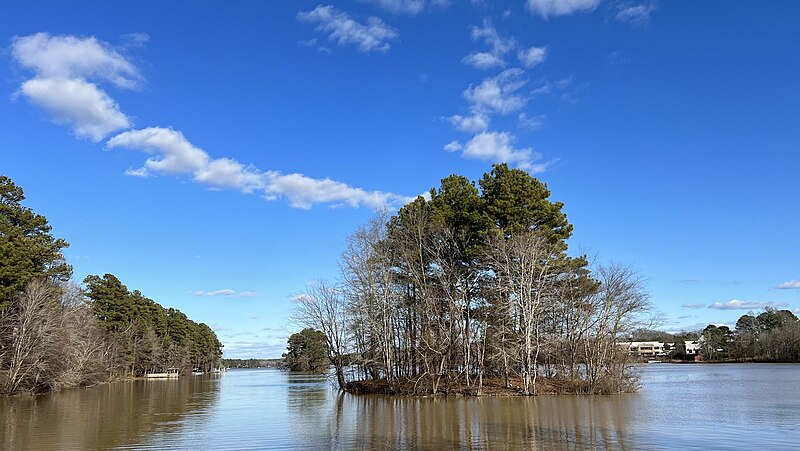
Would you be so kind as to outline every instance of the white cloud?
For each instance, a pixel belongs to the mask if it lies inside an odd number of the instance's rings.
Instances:
[[[781,289],[800,289],[800,280],[791,280],[789,281],[783,282],[776,286],[776,288]]]
[[[478,69],[489,69],[495,67],[504,67],[506,63],[503,57],[490,52],[475,52],[463,58],[462,61],[466,64],[470,65]]]
[[[453,152],[458,151],[463,149],[463,148],[462,144],[455,140],[450,142],[444,146],[444,150],[448,151],[449,152]]]
[[[483,40],[485,44],[490,47],[490,51],[472,53],[461,60],[463,62],[472,66],[478,69],[488,69],[496,67],[505,67],[506,62],[503,56],[516,47],[516,42],[511,38],[502,38],[489,21],[485,21],[482,27],[473,26],[471,30],[471,35],[474,40]]]
[[[696,309],[705,308],[706,306],[705,304],[697,303],[693,304],[682,304],[682,306],[681,307],[685,309]]]
[[[93,37],[83,38],[72,36],[51,36],[45,32],[32,35],[23,37],[15,37],[12,41],[12,55],[17,62],[27,68],[34,70],[39,78],[72,79],[78,78],[106,80],[120,87],[127,88],[136,87],[141,78],[135,67],[109,45],[100,41]]]
[[[784,307],[789,305],[785,303],[765,302],[748,302],[734,299],[724,303],[720,302],[716,302],[708,306],[708,308],[722,310],[753,310],[768,307]]]
[[[212,161],[207,165],[196,172],[194,178],[198,182],[218,187],[234,188],[246,193],[250,193],[255,190],[264,189],[264,181],[263,174],[256,168],[252,166],[245,166],[237,161],[227,158],[221,158]]]
[[[450,0],[366,0],[370,3],[373,3],[390,12],[397,14],[415,15],[427,9],[434,8],[443,9],[450,5]]]
[[[191,144],[180,132],[168,128],[156,127],[124,132],[109,139],[106,145],[109,148],[124,148],[138,150],[157,155],[145,162],[144,168],[148,171],[170,174],[179,174],[197,171],[206,167],[209,161],[209,157],[207,153]]]
[[[136,169],[132,168],[128,168],[124,173],[125,175],[130,176],[136,177],[145,178],[149,177],[150,175],[145,168],[141,167],[143,168],[138,168]]]
[[[645,4],[634,5],[626,2],[618,4],[615,19],[620,22],[627,23],[634,27],[645,26],[649,24],[651,20],[651,14],[656,8],[655,3],[653,2]]]
[[[593,11],[601,1],[599,0],[527,0],[527,5],[530,10],[535,13],[546,19],[552,16],[558,16],[569,15],[578,12],[586,12]]]
[[[515,148],[513,145],[514,137],[510,134],[506,132],[483,132],[476,135],[465,144],[462,149],[462,156],[466,158],[494,162],[502,162],[511,164],[515,164],[519,167],[533,173],[543,172],[547,167],[546,163],[533,164],[533,161],[541,159],[541,155],[535,152],[530,148]]]
[[[398,32],[384,23],[381,19],[374,17],[368,18],[365,24],[352,19],[345,13],[338,11],[331,5],[325,6],[319,5],[312,11],[297,13],[297,19],[303,22],[313,23],[317,24],[317,30],[327,33],[330,40],[335,41],[340,45],[356,45],[361,52],[386,51],[391,47],[389,42],[398,38]]]
[[[471,86],[462,94],[471,105],[474,111],[489,112],[505,114],[518,110],[526,105],[528,98],[522,96],[517,93],[528,81],[522,78],[523,71],[516,68],[506,70],[494,77],[487,78],[477,86]]]
[[[128,117],[121,112],[117,104],[104,92],[94,84],[81,79],[34,78],[24,82],[19,91],[32,103],[38,106],[50,114],[55,123],[71,125],[76,136],[98,142],[111,132],[129,127],[130,123]]]
[[[514,48],[516,45],[515,41],[511,38],[507,38],[501,37],[497,30],[493,27],[489,21],[484,21],[483,27],[473,26],[471,29],[471,35],[474,40],[482,40],[491,47],[493,53],[501,55],[505,54]]]
[[[541,127],[544,123],[546,116],[542,114],[531,117],[528,117],[524,112],[520,112],[518,116],[518,126],[521,128],[525,128],[535,130]]]
[[[214,188],[235,189],[245,193],[259,193],[269,200],[284,198],[288,199],[292,207],[307,209],[316,204],[324,203],[357,207],[364,206],[375,209],[400,206],[412,199],[403,196],[379,191],[368,191],[326,178],[316,179],[297,173],[285,175],[277,171],[262,171],[251,165],[245,165],[233,159],[227,158],[212,159],[207,152],[195,146],[180,132],[168,128],[153,127],[139,130],[126,131],[110,139],[107,143],[108,148],[124,148],[142,151],[155,156],[147,159],[143,168],[127,170],[125,174],[140,177],[159,174],[191,175],[194,181]]]
[[[547,52],[547,47],[531,47],[527,49],[520,49],[518,52],[518,58],[523,66],[530,69],[540,64],[546,60]]]
[[[266,183],[264,188],[265,196],[269,199],[284,197],[288,199],[292,207],[306,209],[310,208],[313,204],[324,203],[342,204],[354,207],[365,206],[376,209],[392,206],[399,206],[413,199],[398,195],[379,191],[366,191],[360,188],[354,188],[344,183],[328,179],[315,179],[296,173],[284,175],[276,171],[269,171],[264,174]]]
[[[220,289],[222,290],[209,291],[205,291],[199,290],[194,292],[194,296],[205,297],[254,297],[259,294],[253,291],[248,291],[238,292],[234,290],[230,289]]]
[[[468,116],[455,115],[447,118],[458,130],[470,133],[474,133],[484,131],[489,128],[490,118],[485,114],[479,112]]]
[[[18,92],[51,115],[55,122],[70,125],[77,137],[100,141],[111,132],[130,127],[130,119],[121,112],[119,107],[95,82],[107,82],[121,88],[136,88],[142,80],[135,66],[109,45],[91,37],[83,38],[72,36],[51,36],[45,32],[27,36],[12,39],[11,55],[20,66],[34,71],[34,77],[24,82]]]

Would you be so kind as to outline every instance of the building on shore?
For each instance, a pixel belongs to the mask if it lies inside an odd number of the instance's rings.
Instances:
[[[700,351],[701,345],[699,341],[685,341],[684,343],[685,349],[685,353],[688,355],[699,355]]]
[[[630,342],[618,342],[618,346],[624,347],[633,354],[644,357],[660,357],[666,355],[664,343],[656,341],[634,341]]]

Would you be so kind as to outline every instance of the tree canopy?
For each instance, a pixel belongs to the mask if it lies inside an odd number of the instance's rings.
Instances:
[[[46,277],[54,280],[65,281],[72,275],[72,268],[65,261],[61,251],[69,245],[64,239],[52,237],[51,227],[45,217],[22,205],[25,198],[23,189],[6,176],[0,176],[0,310],[8,306],[17,294],[21,293],[27,283],[38,277]]]
[[[309,328],[305,328],[300,332],[292,334],[288,340],[287,351],[283,356],[287,367],[293,371],[301,371],[324,372],[329,368],[331,363],[328,354],[328,347],[326,335],[322,331]]]

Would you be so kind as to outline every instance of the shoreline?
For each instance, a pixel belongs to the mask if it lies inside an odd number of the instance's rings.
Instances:
[[[461,378],[451,380],[430,378],[397,378],[390,383],[387,379],[351,381],[347,383],[347,393],[359,395],[367,395],[371,394],[397,396],[422,397],[454,396],[475,397],[504,397],[550,395],[591,395],[588,384],[584,381],[545,377],[537,377],[535,387],[535,393],[526,396],[522,390],[523,380],[518,377],[509,377],[509,386],[506,386],[504,378],[498,377],[484,377],[479,388],[478,379],[471,380],[469,385]]]

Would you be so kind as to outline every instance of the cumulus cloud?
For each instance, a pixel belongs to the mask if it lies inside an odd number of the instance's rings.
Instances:
[[[458,151],[463,149],[463,145],[457,141],[456,142],[455,140],[450,142],[444,146],[444,149],[449,152],[453,152]]]
[[[298,173],[288,174],[282,174],[276,171],[264,172],[265,183],[264,192],[267,199],[287,198],[291,206],[296,208],[309,209],[313,204],[326,203],[355,207],[364,206],[375,209],[402,205],[414,199],[380,191],[368,191],[350,186],[344,183],[328,179],[315,179]]]
[[[95,82],[103,82],[125,89],[137,88],[142,79],[136,67],[111,46],[92,37],[51,36],[45,32],[13,39],[11,53],[17,63],[35,73],[34,77],[24,82],[18,93],[49,113],[55,122],[71,125],[76,136],[99,142],[108,135],[131,126],[130,121],[120,110],[118,105]],[[122,148],[140,151],[150,155],[142,167],[128,169],[124,174],[136,177],[163,175],[190,175],[194,181],[216,189],[235,189],[245,193],[261,193],[265,199],[286,198],[293,207],[305,209],[320,203],[376,208],[397,207],[408,201],[407,197],[380,191],[368,191],[326,178],[316,179],[297,173],[285,174],[275,171],[263,171],[230,158],[211,158],[207,152],[195,146],[179,131],[161,126],[120,132],[105,143],[108,149]],[[299,19],[319,23],[318,28],[329,32],[331,39],[358,45],[363,52],[389,49],[386,40],[396,38],[396,33],[374,18],[366,25],[351,20],[331,7],[320,7],[310,12],[298,14]],[[149,37],[144,34],[133,34],[124,38],[128,46],[142,45]],[[317,45],[315,40],[307,45]]]
[[[589,12],[594,10],[600,2],[600,0],[527,0],[527,6],[529,10],[545,19],[551,17],[569,15],[579,12]]]
[[[22,37],[15,37],[12,41],[12,55],[19,64],[35,71],[38,77],[64,79],[87,78],[106,80],[120,87],[134,88],[140,80],[140,76],[135,66],[116,51],[108,44],[100,41],[93,37],[82,38],[74,36],[51,36],[47,33],[38,33],[33,35]]]
[[[628,2],[623,2],[616,5],[616,9],[615,20],[623,23],[627,23],[634,27],[647,26],[650,22],[652,13],[657,8],[654,2],[636,5]]]
[[[776,286],[776,288],[781,289],[800,289],[800,280],[791,280],[789,281],[783,282]]]
[[[348,14],[337,10],[331,5],[324,6],[320,5],[313,10],[297,13],[297,20],[318,25],[316,29],[327,34],[329,39],[336,42],[340,45],[354,45],[362,52],[387,51],[391,46],[389,42],[397,39],[398,35],[397,31],[384,23],[381,19],[374,17],[368,18],[366,23],[362,23],[350,18]]]
[[[130,122],[127,116],[121,112],[118,105],[104,92],[94,84],[81,79],[34,78],[23,82],[19,92],[31,102],[49,113],[54,122],[71,126],[76,136],[98,142],[110,133],[130,126]]]
[[[459,115],[454,115],[447,118],[458,130],[470,133],[482,132],[488,129],[490,122],[490,114],[499,114],[504,115],[519,110],[527,104],[530,96],[519,93],[520,89],[529,81],[523,78],[524,72],[520,69],[514,68],[506,70],[495,76],[486,78],[479,85],[468,87],[462,94],[469,104],[470,115],[465,116]]]
[[[39,33],[29,36],[12,38],[11,57],[21,66],[34,72],[34,77],[22,83],[18,93],[48,113],[55,122],[71,126],[76,136],[98,142],[112,132],[130,127],[130,120],[119,107],[95,82],[105,82],[124,89],[137,88],[142,79],[136,67],[108,44],[100,41],[93,37],[53,36],[46,33]]]
[[[222,290],[209,291],[205,291],[199,290],[194,292],[194,296],[205,297],[233,297],[237,298],[244,297],[254,297],[259,294],[253,291],[248,291],[238,292],[234,290],[230,289],[220,289]]]
[[[207,153],[191,144],[180,132],[168,128],[156,127],[145,128],[145,129],[127,131],[110,138],[105,146],[109,148],[124,148],[143,151],[154,156],[146,161],[143,169],[148,172],[171,174],[179,174],[196,171],[206,167],[209,161],[209,157]]]
[[[461,151],[464,158],[513,164],[534,174],[545,171],[548,165],[547,163],[534,163],[543,157],[529,148],[514,148],[514,136],[506,132],[487,132],[477,134],[463,145],[456,141],[446,144],[445,149],[449,151]]]
[[[531,47],[527,49],[520,49],[518,52],[518,58],[523,66],[527,68],[532,68],[542,63],[546,60],[547,52],[547,47]]]
[[[470,133],[474,133],[484,131],[489,128],[490,118],[484,113],[477,112],[468,116],[454,115],[447,118],[458,130]]]
[[[526,84],[527,80],[522,78],[524,71],[514,68],[504,71],[496,76],[487,78],[476,86],[471,86],[464,91],[463,96],[471,105],[473,111],[487,112],[505,114],[518,110],[524,107],[528,101],[527,96],[520,95],[518,91]]]
[[[399,14],[415,15],[427,9],[436,8],[443,9],[450,5],[450,0],[368,0],[369,2],[378,6],[392,13]]]
[[[126,131],[108,140],[107,145],[108,149],[121,148],[141,151],[152,155],[141,168],[126,171],[127,175],[143,177],[150,175],[191,175],[194,181],[215,188],[235,189],[245,193],[260,193],[268,200],[286,198],[292,207],[307,209],[322,203],[355,207],[364,206],[375,209],[399,206],[409,201],[407,197],[380,191],[368,191],[326,178],[316,179],[298,173],[284,174],[277,171],[262,171],[251,165],[245,165],[231,158],[212,159],[207,152],[195,146],[180,132],[168,128],[153,127],[145,129]]]
[[[766,307],[785,307],[789,304],[784,303],[766,302],[750,302],[733,299],[727,302],[715,302],[707,307],[711,309],[726,310],[754,310]]]

